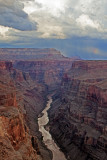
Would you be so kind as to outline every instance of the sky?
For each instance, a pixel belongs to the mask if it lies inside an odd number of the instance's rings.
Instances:
[[[59,50],[66,56],[72,57],[73,56],[78,56],[83,59],[103,59],[107,60],[107,0],[0,0],[0,47],[3,48],[25,48],[23,47],[30,48],[55,48]]]

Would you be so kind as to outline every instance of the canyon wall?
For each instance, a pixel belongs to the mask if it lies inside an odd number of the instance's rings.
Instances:
[[[32,80],[34,80],[38,82],[39,83],[45,84],[45,85],[52,87],[52,85],[55,85],[60,84],[62,78],[64,73],[67,72],[68,72],[69,68],[70,70],[72,66],[73,59],[65,59],[61,60],[46,60],[30,61],[23,61],[15,62],[14,67],[25,72],[28,72]]]
[[[13,160],[37,160],[46,160],[44,159],[50,160],[51,154],[42,143],[42,139],[41,135],[38,131],[37,119],[38,115],[43,109],[45,104],[46,98],[46,90],[47,90],[44,85],[40,84],[39,84],[31,79],[28,73],[25,73],[13,68],[12,62],[0,61],[0,159],[3,160],[8,160],[6,159]]]
[[[73,62],[77,59],[70,59],[62,56],[60,52],[54,49],[0,49],[0,70],[0,149],[0,159],[3,160],[9,159],[10,160],[31,160],[52,160],[52,154],[42,142],[42,137],[38,129],[38,124],[37,120],[38,116],[45,107],[47,99],[46,97],[48,93],[54,92],[52,107],[49,112],[50,121],[49,126],[51,132],[55,140],[59,145],[65,154],[68,160],[103,160],[107,159],[107,61],[80,61],[80,60]],[[7,60],[9,61],[3,61],[3,59]]]
[[[1,112],[0,110],[2,121],[1,119],[1,124],[2,128],[0,129],[0,133],[4,136],[4,141],[2,143],[3,137],[0,138],[3,147],[0,154],[0,158],[5,159],[31,159],[35,159],[51,160],[52,156],[51,152],[45,148],[47,147],[42,143],[42,136],[38,130],[38,124],[37,120],[38,116],[44,108],[46,104],[47,99],[46,97],[50,87],[52,91],[55,90],[57,85],[60,83],[64,72],[67,72],[71,68],[73,59],[69,59],[64,57],[60,52],[55,49],[29,49],[25,48],[21,49],[5,49],[1,48],[0,51],[0,92],[1,96],[0,97],[0,106]],[[11,151],[8,148],[7,144],[8,144],[10,144]],[[2,133],[3,127],[5,130],[5,134]],[[8,135],[6,140],[5,135],[7,135]],[[7,139],[9,140],[6,145],[6,144]],[[12,151],[14,151],[12,158]],[[8,130],[9,123],[10,126]]]
[[[50,121],[49,125],[50,127],[50,131],[57,142],[66,155],[67,159],[70,160],[103,160],[107,159],[107,61],[79,61],[73,63],[72,68],[68,73],[64,75],[62,81],[61,85],[60,90],[57,91],[56,95],[53,96],[53,102],[52,107],[49,112]]]
[[[24,108],[23,104],[20,104],[19,101],[21,101],[21,96],[16,87],[10,75],[10,70],[12,70],[12,63],[10,62],[0,62],[0,159],[3,160],[8,160],[6,159],[13,160],[25,160],[29,159],[36,160],[37,158],[37,151],[33,149],[31,141],[31,136],[30,136],[28,128],[24,119],[24,116],[26,116],[26,112],[24,109]],[[18,95],[17,93],[18,91]]]
[[[53,57],[53,60],[49,59],[43,60],[43,56],[40,60],[30,61],[16,61],[15,54],[19,56],[22,49],[17,49],[17,53],[15,49],[2,49],[3,54],[1,55],[7,59],[9,55],[11,60],[12,61],[0,61],[0,92],[1,96],[0,99],[1,119],[3,116],[3,120],[1,120],[1,124],[2,128],[0,130],[1,135],[5,135],[8,134],[7,139],[4,137],[4,143],[3,140],[3,136],[0,138],[2,145],[2,149],[0,154],[0,158],[4,160],[5,159],[24,159],[28,160],[32,159],[45,160],[51,160],[52,156],[51,152],[45,148],[47,147],[42,143],[42,137],[38,129],[38,124],[37,120],[38,116],[44,108],[46,104],[47,99],[47,95],[50,88],[55,90],[57,85],[60,83],[64,72],[67,72],[71,68],[73,60],[64,58],[59,60],[61,56],[59,52],[55,50],[43,50],[43,53],[40,53],[40,58],[45,53],[47,58],[47,51],[51,52],[51,58],[56,51],[55,60]],[[22,55],[30,55],[31,50],[23,49]],[[7,145],[8,144],[11,146],[9,146],[13,150],[9,150]],[[32,55],[36,55],[34,54],[32,48]],[[15,60],[11,59],[13,55]],[[11,125],[8,130],[9,123]],[[2,130],[5,129],[5,134]],[[8,114],[9,118],[6,118]],[[5,145],[6,141],[8,142]]]
[[[14,67],[22,72],[30,73],[29,74],[31,78],[31,79],[39,83],[41,83],[51,87],[55,85],[60,83],[64,72],[69,72],[67,71],[71,68],[73,60],[78,60],[78,58],[76,57],[72,58],[68,58],[62,55],[61,52],[55,49],[51,48],[40,49],[38,48],[0,48],[0,60],[5,60],[12,61],[14,65]]]

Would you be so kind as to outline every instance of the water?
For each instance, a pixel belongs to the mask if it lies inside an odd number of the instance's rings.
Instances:
[[[53,159],[51,160],[67,160],[64,155],[63,152],[61,152],[59,147],[57,145],[52,138],[51,133],[50,135],[49,131],[45,130],[45,126],[49,121],[48,115],[47,111],[48,111],[52,102],[52,97],[50,96],[49,95],[48,100],[46,107],[42,112],[43,116],[39,118],[38,119],[39,130],[42,134],[43,138],[43,141],[49,150],[51,150],[53,155]]]

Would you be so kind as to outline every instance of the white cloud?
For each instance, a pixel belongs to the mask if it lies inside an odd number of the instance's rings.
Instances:
[[[0,30],[1,36],[5,37],[6,36],[6,32],[8,32],[9,28],[8,27],[0,26]]]
[[[89,1],[83,0],[35,0],[35,2],[33,1],[25,4],[25,8],[24,9],[29,15],[32,20],[37,22],[38,24],[38,28],[37,32],[41,33],[41,37],[48,38],[53,38],[51,37],[58,38],[64,38],[68,36],[69,37],[73,35],[88,36],[95,37],[99,37],[106,38],[107,25],[106,12],[105,8],[106,0],[87,0]],[[31,5],[28,4],[31,3]]]
[[[67,3],[67,0],[35,0],[35,2],[41,3],[44,9],[46,9],[52,14],[56,16],[58,15],[60,11],[64,11],[66,3]]]
[[[100,27],[99,23],[96,21],[91,20],[93,19],[89,19],[91,18],[87,15],[81,14],[83,15],[79,16],[80,17],[76,19],[77,24],[81,25],[83,27],[90,26],[88,27],[96,28],[98,30]]]
[[[16,0],[4,0],[0,0],[0,4],[3,3],[4,6],[5,4],[6,10],[0,10],[0,13],[5,12],[5,16],[0,17],[3,21],[0,21],[0,24],[6,26],[11,27],[22,30],[31,30],[33,29],[37,21],[37,30],[33,33],[33,37],[40,38],[58,38],[63,39],[68,37],[72,37],[73,35],[80,36],[87,36],[94,37],[107,38],[107,9],[106,11],[107,1],[105,0],[87,0],[89,1],[83,0],[19,0],[16,4]],[[24,32],[26,31],[20,33],[19,35],[19,39],[21,35],[27,37],[24,35],[30,34],[30,32]],[[12,5],[14,1],[15,2],[14,6],[14,10],[12,6]],[[9,25],[10,18],[11,16],[12,21]],[[12,34],[12,29],[11,32],[9,30],[9,35]],[[14,34],[16,31],[16,33],[18,37],[17,31],[13,30]],[[7,17],[7,23],[6,20],[6,15]]]

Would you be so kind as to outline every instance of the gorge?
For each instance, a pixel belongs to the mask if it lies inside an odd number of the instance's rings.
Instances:
[[[81,60],[77,58],[68,58],[63,56],[60,52],[55,49],[0,49],[0,160],[53,160],[65,160],[63,153],[65,154],[67,160],[107,160],[107,61],[93,61]],[[61,148],[61,151],[55,159],[51,149],[46,146],[46,140],[40,128],[46,124],[47,124],[44,128],[48,133],[49,137],[54,140],[50,146],[53,147],[54,143],[58,145],[57,152]],[[48,102],[47,95],[52,94],[52,98]],[[49,118],[49,123],[47,117],[47,111]],[[49,105],[46,106],[47,100]],[[46,123],[44,120],[46,117]],[[43,120],[44,124],[41,124]],[[50,137],[51,133],[52,137]]]
[[[52,100],[51,96],[48,96],[48,102],[46,107],[42,112],[43,116],[39,118],[38,117],[39,130],[42,134],[43,138],[43,142],[44,142],[48,149],[50,149],[52,152],[53,157],[52,160],[57,160],[61,159],[62,160],[66,160],[66,159],[63,153],[62,153],[57,145],[52,138],[52,137],[48,130],[45,129],[45,126],[48,124],[49,120],[47,111],[48,111],[52,102]]]

